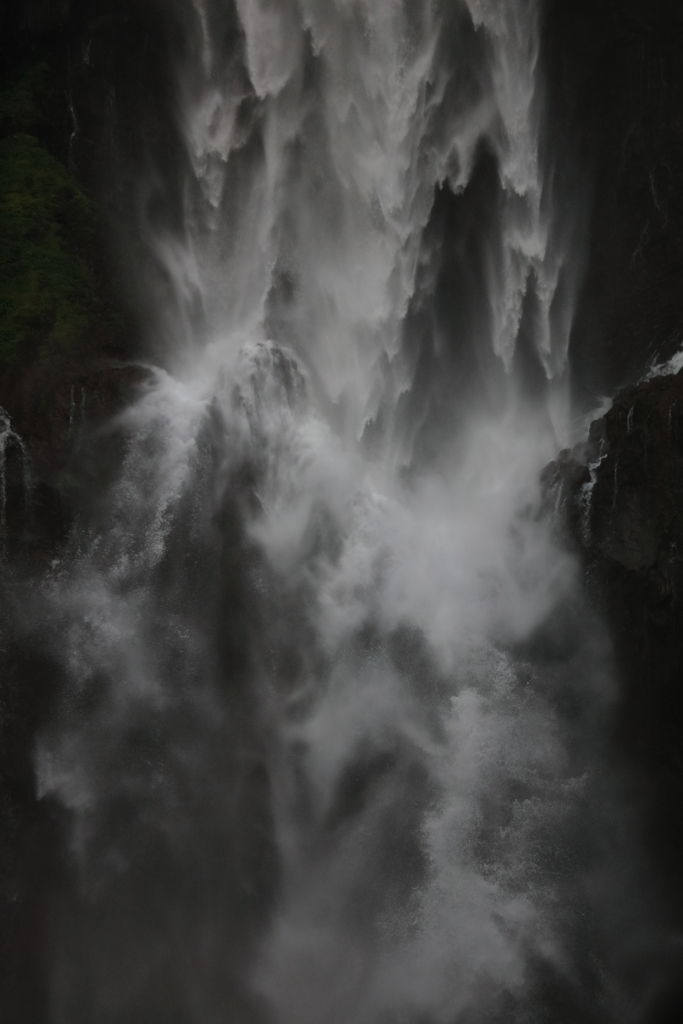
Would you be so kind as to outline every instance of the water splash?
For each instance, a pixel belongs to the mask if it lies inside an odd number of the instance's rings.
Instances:
[[[643,379],[648,380],[658,376],[665,376],[679,373],[683,367],[683,351],[678,351],[670,359],[662,363],[652,363],[645,375]]]
[[[514,365],[526,294],[533,283],[541,312],[531,343],[547,377],[563,377],[567,337],[553,334],[550,313],[561,261],[539,154],[538,7],[531,2],[403,5],[395,0],[239,0],[235,6],[192,0],[196,33],[179,74],[179,112],[188,155],[183,232],[159,231],[154,240],[182,312],[169,338],[168,369],[158,370],[140,400],[118,419],[124,467],[105,504],[46,587],[48,614],[71,697],[38,748],[39,791],[68,809],[77,886],[64,915],[72,945],[56,954],[55,1019],[86,1019],[106,1003],[116,1021],[241,1019],[300,1024],[383,1024],[388,1021],[528,1020],[549,1005],[547,977],[581,1016],[598,991],[607,1019],[618,1019],[620,941],[595,939],[606,912],[588,882],[606,863],[603,817],[614,813],[596,725],[613,697],[605,655],[589,616],[572,626],[581,603],[577,567],[540,514],[539,471],[557,450],[547,393],[528,399]],[[469,277],[483,329],[453,320],[451,348],[431,325],[416,357],[409,344],[407,322],[440,306],[439,271],[453,254],[427,237],[439,190],[449,190],[455,223],[466,226],[483,179],[491,215],[471,227],[485,255],[482,274]],[[463,410],[445,400],[437,428],[414,397],[428,377],[454,379],[471,336],[484,384],[501,380],[498,404],[477,388]],[[362,438],[384,415],[389,422],[371,458]]]

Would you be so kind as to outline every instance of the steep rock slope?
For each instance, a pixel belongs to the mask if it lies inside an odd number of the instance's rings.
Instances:
[[[620,392],[608,413],[592,424],[587,442],[563,453],[545,470],[544,479],[549,507],[557,510],[559,523],[583,557],[587,579],[609,624],[619,672],[621,691],[616,724],[616,747],[638,771],[649,823],[649,836],[664,873],[661,880],[676,919],[683,920],[683,883],[680,866],[683,859],[683,551],[683,373],[655,376]]]

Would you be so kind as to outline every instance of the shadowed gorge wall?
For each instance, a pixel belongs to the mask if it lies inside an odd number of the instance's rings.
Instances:
[[[546,22],[548,87],[555,114],[549,130],[570,155],[569,172],[585,195],[590,226],[585,277],[572,338],[576,387],[606,394],[638,377],[644,365],[655,356],[667,359],[680,344],[681,302],[679,285],[683,255],[683,212],[681,208],[683,161],[681,114],[683,99],[683,75],[679,58],[682,23],[680,6],[670,1],[612,3],[606,2],[566,4],[560,1],[547,4]]]

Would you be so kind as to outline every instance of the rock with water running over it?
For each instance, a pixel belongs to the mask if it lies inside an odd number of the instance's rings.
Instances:
[[[14,387],[7,395],[3,395],[7,435],[1,464],[3,549],[7,557],[49,556],[64,535],[73,516],[88,495],[96,495],[118,463],[121,455],[116,435],[106,429],[117,413],[127,406],[151,375],[151,371],[142,365],[94,361],[89,365],[63,367],[59,374],[54,374],[54,366],[29,366],[17,379]]]

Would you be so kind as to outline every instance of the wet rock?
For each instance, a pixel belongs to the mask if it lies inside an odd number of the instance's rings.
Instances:
[[[683,594],[683,371],[675,375],[656,377],[621,392],[608,413],[592,424],[588,440],[571,451],[564,451],[544,470],[543,479],[547,501],[562,509],[572,537],[582,548],[591,566],[611,565],[636,575],[663,599],[678,601]]]
[[[104,474],[114,472],[120,453],[108,425],[134,398],[151,373],[141,365],[96,361],[58,366],[53,360],[36,363],[5,379],[0,416],[0,738],[0,1020],[36,1024],[49,1018],[49,998],[45,959],[47,891],[55,886],[57,840],[51,807],[37,798],[33,765],[35,737],[49,716],[61,680],[54,662],[40,654],[26,635],[21,616],[31,608],[33,584],[43,578],[55,553],[68,534],[75,512],[83,506],[82,491],[96,491]]]
[[[128,405],[151,375],[151,370],[137,364],[95,363],[79,367],[64,367],[56,375],[54,365],[35,365],[26,369],[1,396],[7,415],[7,436],[2,467],[2,542],[5,557],[45,560],[65,536],[85,490],[97,490],[98,478],[104,479],[117,463],[118,453],[115,443],[107,444],[106,428],[113,418]]]
[[[621,695],[616,724],[617,747],[631,764],[638,766],[647,792],[644,803],[649,809],[650,835],[664,869],[662,878],[677,877],[683,857],[683,757],[680,750],[683,731],[683,372],[650,379],[620,392],[608,414],[593,423],[587,443],[564,453],[543,472],[547,508],[556,512],[559,527],[584,560],[586,576],[604,612],[611,634],[620,677]],[[683,885],[679,883],[670,889],[678,920],[683,918]]]
[[[95,362],[90,365],[63,368],[55,377],[53,365],[34,365],[21,374],[10,394],[3,395],[3,404],[10,416],[15,429],[27,446],[37,478],[50,482],[58,478],[76,440],[83,429],[97,427],[121,410],[134,396],[139,386],[150,377],[150,371],[142,365]]]

